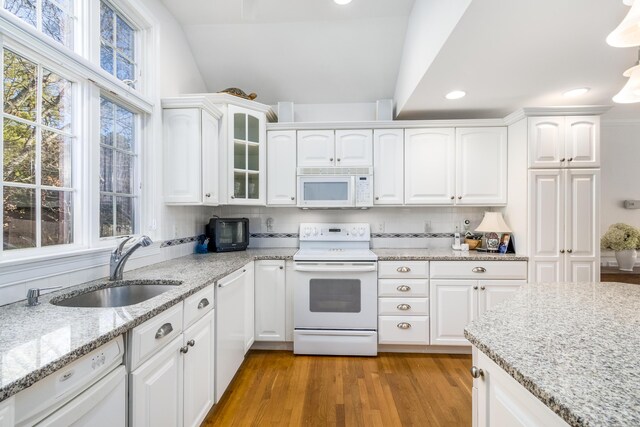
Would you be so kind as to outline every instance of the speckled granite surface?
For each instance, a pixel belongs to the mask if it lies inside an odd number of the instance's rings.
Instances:
[[[106,279],[71,287],[39,297],[41,304],[35,307],[27,307],[24,301],[0,307],[0,397],[1,401],[29,386],[103,344],[122,334],[181,301],[190,295],[231,273],[252,260],[291,259],[297,249],[257,249],[244,252],[217,254],[191,255],[138,269],[125,272],[124,280],[163,279],[183,282],[178,286],[171,286],[171,290],[139,304],[117,308],[75,308],[54,306],[49,301],[62,295],[82,293],[109,284]]]
[[[586,283],[581,284],[532,284],[523,286],[514,298],[490,311],[466,328],[465,335],[469,340],[540,400],[572,426],[640,426],[640,285],[613,283]]]
[[[492,261],[498,260],[501,261],[527,261],[528,257],[515,254],[502,254],[472,251],[455,251],[448,249],[373,249],[371,250],[378,255],[378,261],[435,261],[466,260],[471,261],[475,260]]]

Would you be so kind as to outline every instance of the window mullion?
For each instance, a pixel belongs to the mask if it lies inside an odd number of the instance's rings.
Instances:
[[[0,140],[0,224],[4,224],[4,187],[3,183],[4,177],[4,157],[3,159],[4,151],[4,118],[0,116],[0,136],[3,136]],[[3,80],[4,82],[4,49],[2,35],[0,35],[0,70],[2,70]],[[4,86],[2,91],[0,89],[0,111],[4,111]],[[0,256],[3,252],[4,248],[4,231],[0,235]]]
[[[42,121],[43,73],[43,69],[41,65],[37,65],[36,95],[36,119],[35,132],[36,136],[35,175],[35,186],[36,184],[35,195],[36,199],[35,202],[36,214],[35,218],[36,222],[36,247],[42,247],[42,191],[41,186],[42,180],[41,176],[42,170],[41,159],[42,161],[42,129],[40,125]]]

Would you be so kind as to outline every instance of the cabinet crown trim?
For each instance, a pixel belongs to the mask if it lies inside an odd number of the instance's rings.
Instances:
[[[224,115],[210,100],[203,96],[186,96],[184,97],[163,98],[161,102],[163,109],[197,108],[200,108],[208,112],[217,119],[219,119]]]
[[[566,107],[528,107],[519,109],[503,118],[504,125],[511,125],[527,117],[546,116],[574,116],[597,115],[601,115],[608,111],[612,106],[568,106]]]

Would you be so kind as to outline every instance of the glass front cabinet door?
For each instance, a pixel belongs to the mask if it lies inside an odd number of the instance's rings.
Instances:
[[[229,153],[229,204],[250,205],[265,205],[266,196],[265,173],[266,165],[266,117],[264,113],[232,105],[228,105]]]

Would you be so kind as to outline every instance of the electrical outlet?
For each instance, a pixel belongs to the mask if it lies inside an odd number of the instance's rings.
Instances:
[[[178,238],[178,226],[175,224],[174,223],[173,230],[173,236],[174,238]]]
[[[383,223],[379,223],[378,226],[378,232],[380,233],[384,233],[385,228],[385,224]]]
[[[427,220],[424,223],[424,231],[425,233],[429,233],[431,229],[431,221]]]

